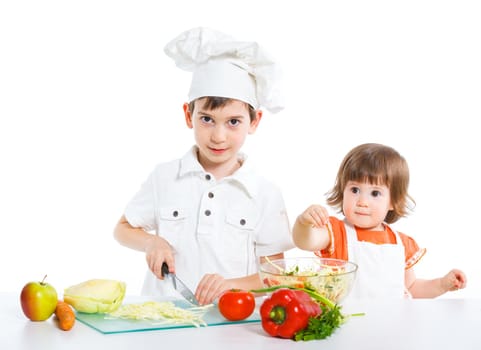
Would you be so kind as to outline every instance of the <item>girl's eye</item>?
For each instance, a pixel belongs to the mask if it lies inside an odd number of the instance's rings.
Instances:
[[[375,191],[371,191],[373,192],[371,193],[373,197],[377,197],[381,196],[381,192],[377,190],[373,190]]]
[[[360,191],[360,189],[356,187],[352,187],[351,190],[352,193],[355,194],[359,193]]]

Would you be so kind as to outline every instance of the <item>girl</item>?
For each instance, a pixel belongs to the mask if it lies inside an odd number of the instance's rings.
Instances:
[[[426,280],[416,278],[413,267],[425,253],[425,249],[420,249],[415,240],[404,234],[397,232],[389,226],[400,218],[406,216],[408,210],[414,202],[408,193],[409,171],[406,161],[396,150],[380,144],[368,143],[355,147],[345,157],[340,166],[334,187],[328,194],[327,203],[342,212],[344,219],[340,220],[335,217],[329,217],[327,209],[319,205],[311,205],[297,218],[293,228],[293,241],[301,249],[313,251],[320,256],[353,261],[358,264],[356,283],[350,295],[361,297],[400,297],[404,295],[419,298],[433,298],[443,294],[466,286],[466,276],[461,270],[453,269],[441,278]]]

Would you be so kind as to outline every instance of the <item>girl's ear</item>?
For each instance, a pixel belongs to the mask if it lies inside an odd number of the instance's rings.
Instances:
[[[256,113],[256,118],[252,121],[251,121],[248,134],[253,134],[256,130],[262,118],[263,112],[262,114],[262,110],[257,110]]]
[[[192,117],[191,112],[189,108],[189,104],[188,103],[184,103],[183,105],[183,109],[186,123],[187,127],[191,129],[193,128]]]

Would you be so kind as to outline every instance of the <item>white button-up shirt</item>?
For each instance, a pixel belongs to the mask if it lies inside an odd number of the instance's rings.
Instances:
[[[217,273],[226,278],[242,277],[256,272],[259,256],[267,256],[283,252],[294,247],[291,238],[290,228],[283,198],[279,188],[270,182],[254,173],[246,159],[242,159],[242,166],[232,175],[219,180],[204,170],[197,159],[197,149],[195,145],[183,158],[173,161],[157,165],[135,196],[128,204],[124,214],[129,223],[134,227],[141,227],[147,231],[154,232],[168,241],[174,249],[176,265],[176,273],[193,291],[205,273]],[[148,270],[142,293],[147,295],[169,294],[165,285]]]

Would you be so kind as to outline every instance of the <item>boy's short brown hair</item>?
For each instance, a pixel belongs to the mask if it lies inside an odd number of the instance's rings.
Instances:
[[[226,106],[230,102],[235,99],[222,97],[212,96],[208,96],[206,97],[202,97],[198,99],[194,100],[189,103],[189,109],[192,114],[195,106],[195,101],[205,98],[204,107],[209,110],[214,110]],[[250,120],[252,123],[256,118],[256,111],[253,106],[243,101],[248,108]]]

